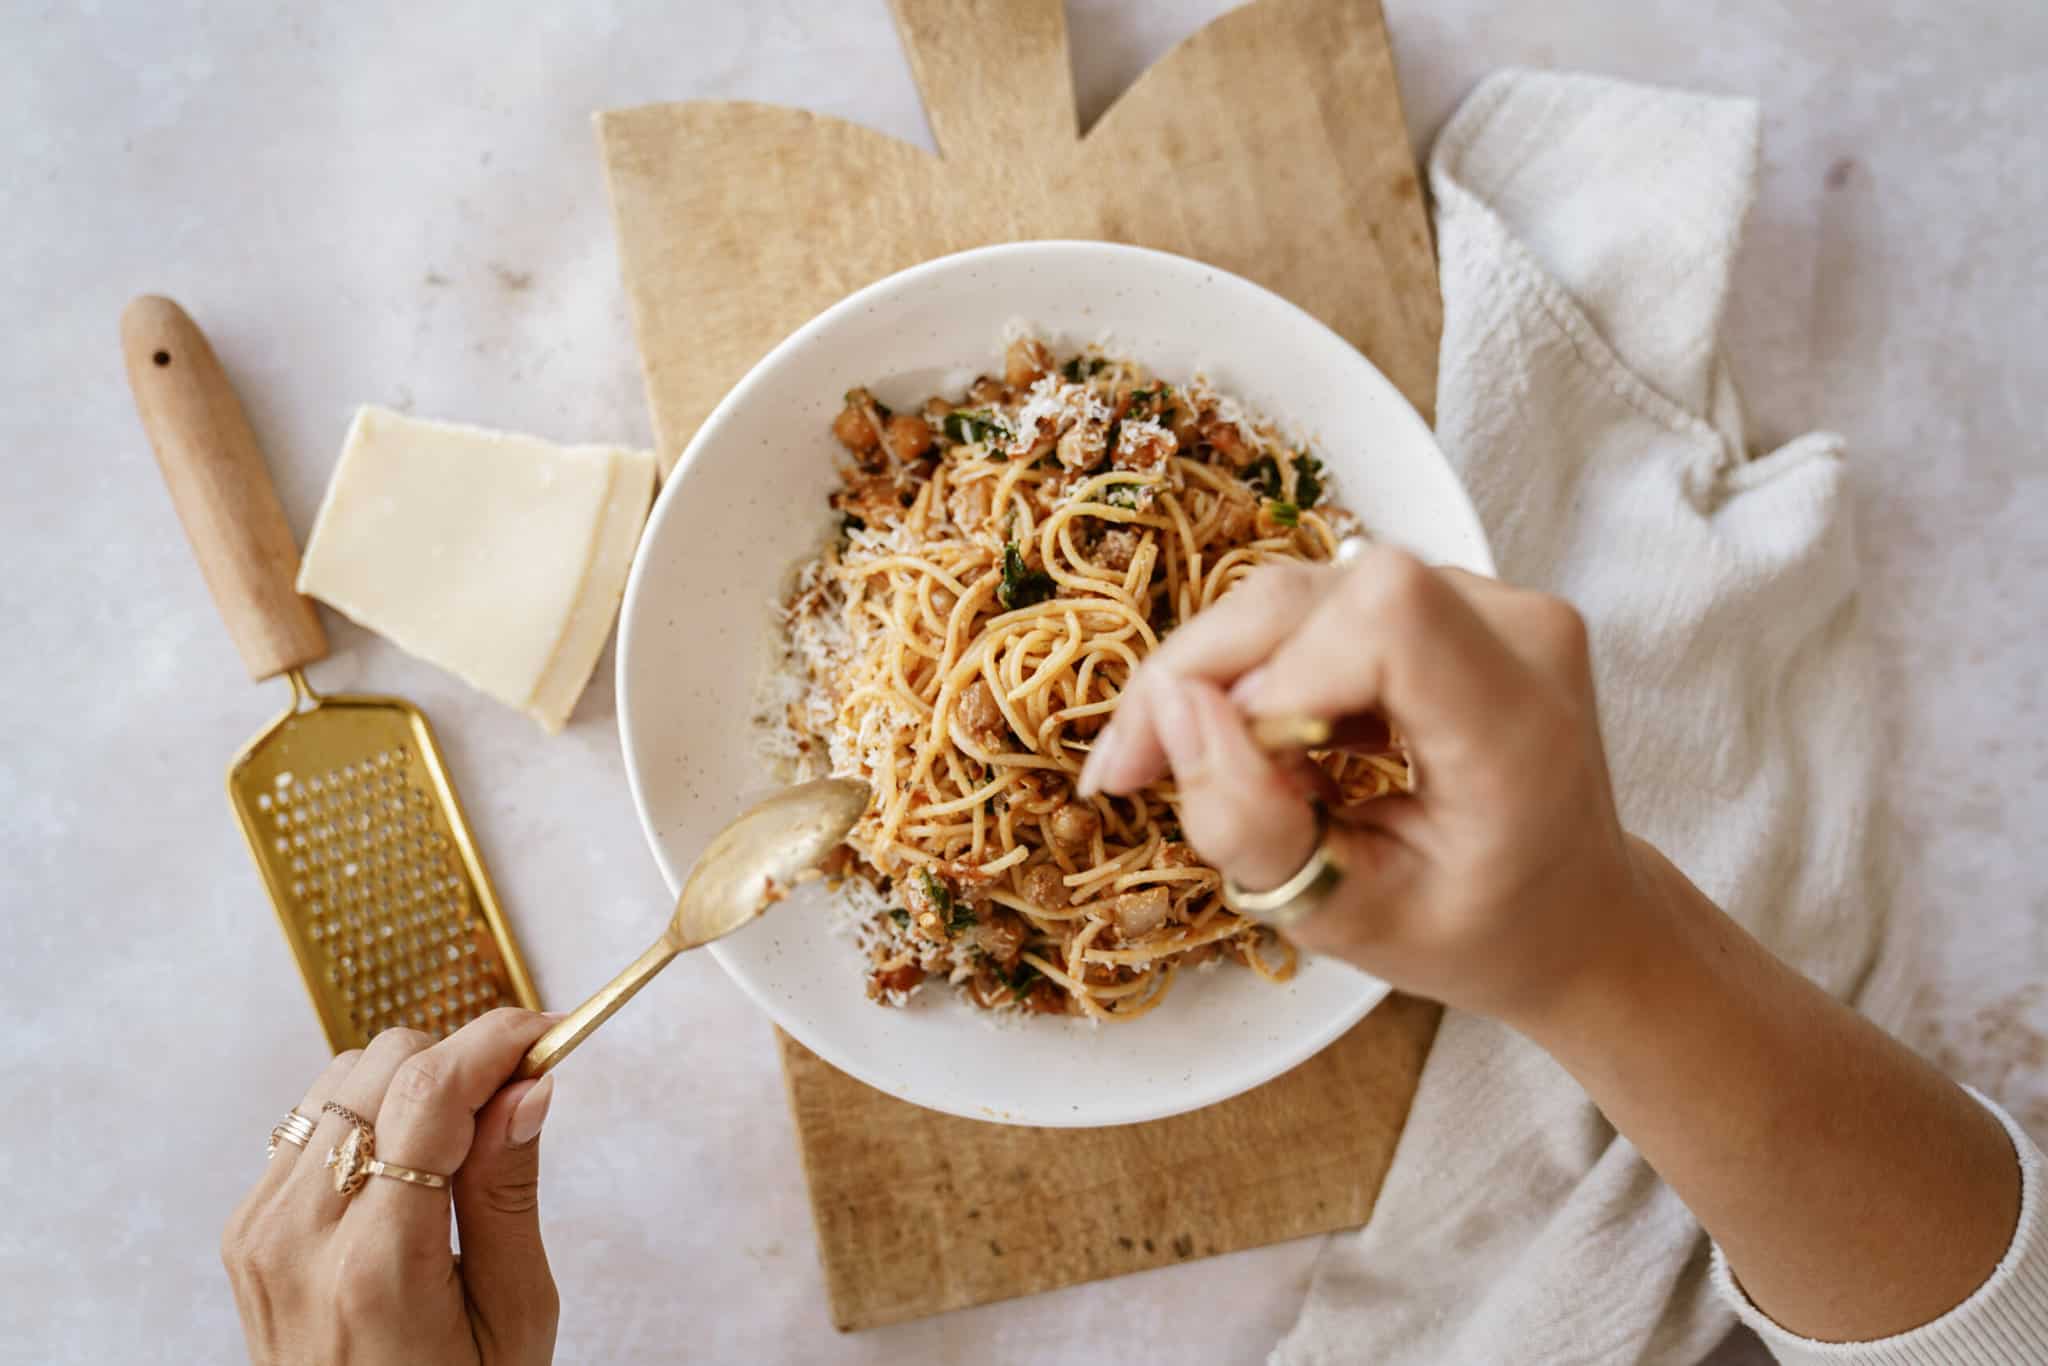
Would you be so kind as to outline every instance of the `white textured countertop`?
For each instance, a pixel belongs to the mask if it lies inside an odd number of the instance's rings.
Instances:
[[[193,1362],[237,1355],[237,1325],[214,1249],[222,1216],[261,1164],[260,1137],[317,1068],[325,1048],[220,791],[225,764],[284,700],[246,683],[174,521],[121,378],[115,319],[131,294],[166,291],[192,308],[236,378],[302,536],[356,402],[582,440],[648,440],[589,116],[594,109],[694,95],[799,103],[930,145],[916,96],[880,0],[847,5],[587,3],[528,19],[503,4],[195,5],[101,4],[13,6],[0,22],[0,300],[11,323],[0,345],[0,699],[0,986],[9,1038],[0,1055],[0,1357],[17,1362]],[[2048,8],[2004,2],[1928,3],[1731,4],[1389,0],[1410,120],[1424,144],[1476,77],[1504,63],[1564,66],[1762,97],[1767,169],[1730,324],[1737,369],[1765,438],[1821,424],[1847,431],[1895,735],[1919,763],[1883,834],[1900,856],[1902,904],[1928,913],[1925,1047],[2048,1135],[2048,723],[2038,679],[2047,666],[2048,466],[2039,417],[2048,380]],[[543,1210],[564,1302],[562,1361],[1071,1361],[1253,1361],[1291,1321],[1316,1244],[1266,1249],[848,1338],[831,1330],[769,1028],[705,958],[683,960],[565,1071],[548,1131]],[[331,616],[335,653],[315,682],[406,695],[433,716],[529,959],[551,1004],[567,1004],[640,949],[666,908],[629,804],[617,750],[608,662],[558,739]],[[1221,3],[1090,3],[1071,12],[1084,119]]]

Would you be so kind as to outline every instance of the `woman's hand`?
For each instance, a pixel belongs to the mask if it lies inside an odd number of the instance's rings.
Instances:
[[[506,1086],[523,1053],[551,1024],[547,1016],[500,1008],[438,1043],[416,1030],[394,1029],[331,1061],[296,1108],[318,1126],[304,1150],[285,1142],[227,1224],[221,1245],[252,1360],[258,1363],[390,1363],[537,1366],[552,1359],[559,1304],[541,1238],[537,1211],[538,1137],[551,1097],[552,1079]],[[377,1158],[427,1172],[449,1175],[463,1255],[449,1249],[450,1192],[374,1175],[350,1197],[340,1195],[322,1159],[351,1129],[344,1119],[321,1108],[332,1100],[374,1125]]]
[[[1254,747],[1244,723],[1248,716],[1304,714],[1329,719],[1371,710],[1400,733],[1418,773],[1417,793],[1334,813],[1330,839],[1345,874],[1323,908],[1290,932],[1303,946],[1341,956],[1402,988],[1510,1021],[1528,1016],[1614,946],[1615,922],[1634,898],[1637,868],[1617,817],[1600,741],[1584,623],[1566,602],[1457,571],[1428,569],[1400,550],[1374,546],[1346,566],[1276,564],[1262,568],[1169,637],[1134,677],[1082,776],[1083,789],[1127,793],[1173,770],[1185,830],[1197,851],[1250,890],[1276,887],[1303,865],[1315,845],[1315,816],[1295,774]]]
[[[1380,713],[1402,735],[1418,771],[1417,792],[1338,813],[1330,836],[1344,875],[1325,903],[1289,932],[1302,945],[1339,955],[1403,988],[1506,1021],[1549,1051],[1704,1222],[1757,1305],[1792,1331],[1837,1342],[1882,1338],[1936,1318],[1982,1284],[2011,1238],[2019,1210],[2019,1172],[1998,1120],[1901,1045],[1775,959],[1649,846],[1622,833],[1597,725],[1585,628],[1568,604],[1456,571],[1428,569],[1398,550],[1372,549],[1350,565],[1265,567],[1165,641],[1133,679],[1083,773],[1083,787],[1126,793],[1173,770],[1188,838],[1203,855],[1251,890],[1284,883],[1312,853],[1316,830],[1300,777],[1252,745],[1245,715]]]

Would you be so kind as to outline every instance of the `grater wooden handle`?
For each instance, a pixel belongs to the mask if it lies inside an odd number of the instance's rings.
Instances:
[[[141,296],[128,305],[121,318],[122,345],[131,390],[181,522],[217,606],[253,679],[262,680],[321,659],[327,652],[326,636],[311,602],[295,591],[300,553],[239,399],[201,330],[177,303],[159,296]]]

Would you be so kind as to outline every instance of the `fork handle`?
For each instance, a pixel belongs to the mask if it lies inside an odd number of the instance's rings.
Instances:
[[[211,593],[252,679],[262,680],[321,659],[327,652],[327,640],[312,603],[295,591],[299,551],[244,410],[204,334],[179,305],[163,296],[138,296],[121,317],[122,347],[132,393],[178,514]]]

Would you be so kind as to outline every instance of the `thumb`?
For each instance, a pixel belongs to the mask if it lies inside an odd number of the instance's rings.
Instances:
[[[542,1241],[538,1211],[539,1135],[552,1099],[553,1077],[507,1086],[477,1113],[475,1137],[469,1154],[454,1177],[454,1205],[462,1253],[461,1270],[484,1360],[490,1363],[548,1362],[552,1357],[559,1302]]]

